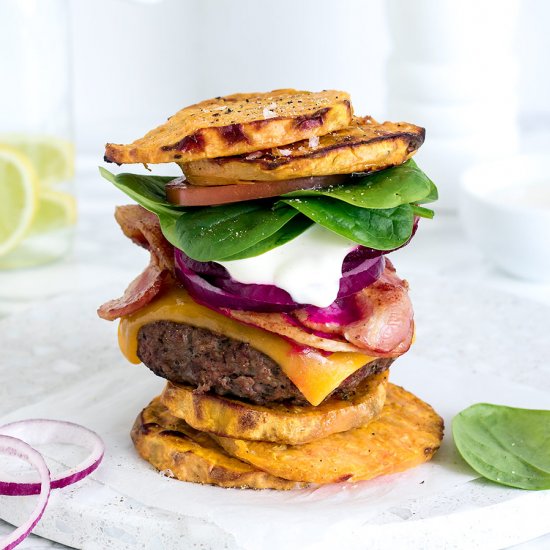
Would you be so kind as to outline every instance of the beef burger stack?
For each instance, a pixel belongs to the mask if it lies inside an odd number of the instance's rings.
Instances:
[[[441,444],[443,423],[431,407],[410,393],[388,382],[389,365],[410,348],[415,330],[407,283],[398,277],[386,254],[409,243],[421,218],[431,218],[434,213],[423,205],[437,199],[436,187],[411,158],[424,140],[424,129],[407,123],[379,123],[369,117],[355,117],[348,93],[330,90],[315,93],[285,89],[269,92],[218,97],[182,109],[163,124],[129,145],[106,145],[105,161],[116,163],[177,163],[184,175],[174,178],[102,171],[102,175],[139,204],[118,207],[115,216],[126,236],[151,252],[150,264],[129,286],[123,296],[99,307],[101,318],[119,321],[119,346],[130,363],[141,363],[168,381],[163,392],[140,413],[130,433],[138,453],[156,468],[182,480],[228,487],[288,489],[305,485],[364,480],[413,467],[430,459]]]

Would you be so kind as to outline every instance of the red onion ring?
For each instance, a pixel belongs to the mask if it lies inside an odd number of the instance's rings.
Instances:
[[[354,320],[354,312],[345,310],[352,302],[342,300],[350,297],[377,281],[385,267],[385,255],[408,244],[417,231],[419,217],[415,217],[411,235],[405,243],[394,250],[382,251],[358,245],[346,255],[343,261],[338,293],[334,302],[327,307],[321,308],[308,304],[298,304],[286,290],[271,284],[242,283],[234,279],[223,265],[213,261],[203,262],[193,260],[180,249],[174,248],[174,257],[176,273],[179,280],[195,300],[211,309],[224,308],[249,311],[290,313],[297,308],[306,307],[311,321],[315,318],[315,322],[345,324]]]
[[[298,305],[284,289],[270,285],[257,285],[251,284],[247,285],[234,281],[233,293],[210,282],[204,277],[195,272],[186,265],[183,253],[175,248],[175,257],[176,273],[179,279],[194,299],[211,307],[226,307],[232,309],[277,312],[294,310]],[[219,284],[225,280],[219,278],[214,280]]]
[[[44,419],[33,419],[10,423],[0,427],[0,434],[11,436],[24,441],[31,439],[33,445],[52,443],[72,444],[90,449],[90,454],[79,464],[56,475],[51,478],[51,488],[56,489],[70,485],[86,477],[98,467],[104,455],[104,444],[101,438],[94,432],[80,425],[69,422]],[[12,486],[12,493],[3,493],[21,496],[39,494],[41,490],[41,484],[37,482],[1,482],[5,487]]]
[[[215,262],[199,262],[191,259],[182,251],[177,248],[173,250],[177,276],[193,298],[210,307],[215,307],[264,312],[289,312],[307,305],[296,302],[286,290],[271,284],[260,284],[242,283],[232,278],[226,268]],[[380,276],[384,268],[384,257],[382,252],[361,247],[357,247],[344,258],[337,299],[345,298],[374,283]]]
[[[0,547],[5,550],[10,550],[14,548],[24,540],[31,532],[41,518],[44,512],[48,502],[51,490],[50,473],[46,464],[41,454],[26,443],[16,438],[5,435],[0,435],[0,454],[18,457],[27,462],[35,468],[40,476],[40,483],[37,484],[40,488],[38,500],[34,509],[27,521],[6,537],[0,540]],[[14,488],[12,483],[8,483],[0,481],[0,494],[7,495],[18,494],[12,492]]]

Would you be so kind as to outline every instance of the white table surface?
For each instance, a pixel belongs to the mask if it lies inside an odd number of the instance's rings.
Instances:
[[[71,293],[77,295],[104,287],[106,299],[118,296],[129,282],[143,267],[147,261],[147,253],[129,243],[121,233],[112,216],[114,205],[128,202],[124,195],[102,180],[90,162],[81,162],[76,187],[79,204],[79,220],[72,254],[64,261],[31,270],[0,274],[0,316],[12,315],[52,296]],[[539,284],[516,280],[492,267],[472,245],[466,241],[456,215],[441,213],[432,221],[423,221],[412,243],[403,250],[393,254],[392,258],[401,276],[430,274],[460,281],[467,281],[509,292],[517,296],[550,305],[550,284]],[[31,535],[19,548],[25,549],[64,548],[60,545]],[[516,547],[526,550],[550,548],[550,535]],[[0,391],[9,391],[9,360],[0,362],[0,380],[8,381]],[[13,528],[0,521],[0,537]],[[3,409],[0,398],[0,414],[7,412]],[[21,401],[20,406],[29,404]]]

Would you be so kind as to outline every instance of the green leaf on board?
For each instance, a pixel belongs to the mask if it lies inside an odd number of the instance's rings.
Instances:
[[[454,440],[458,450],[466,462],[481,475],[497,483],[518,488],[534,490],[550,489],[550,411],[518,408],[481,403],[470,406],[454,418],[452,427]]]

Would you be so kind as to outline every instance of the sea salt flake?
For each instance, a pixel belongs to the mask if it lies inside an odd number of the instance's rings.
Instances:
[[[275,112],[269,109],[264,107],[263,111],[263,115],[264,119],[269,119],[274,118],[277,116]]]
[[[313,136],[309,138],[309,147],[312,148],[317,148],[319,144],[319,136]]]
[[[264,154],[260,151],[256,151],[249,154],[244,158],[247,160],[253,160],[261,157]]]

